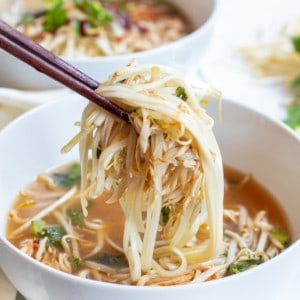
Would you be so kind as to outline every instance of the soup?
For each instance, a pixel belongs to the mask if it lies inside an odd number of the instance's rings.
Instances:
[[[224,241],[224,253],[212,260],[202,263],[194,263],[180,278],[161,278],[144,274],[143,280],[134,283],[130,278],[127,260],[122,247],[125,217],[119,202],[108,204],[104,201],[110,197],[109,193],[97,199],[88,199],[88,216],[84,218],[80,204],[80,171],[79,164],[75,163],[52,171],[51,173],[38,176],[36,180],[21,191],[9,215],[7,226],[7,239],[22,251],[45,264],[65,272],[90,279],[125,284],[154,285],[169,285],[187,283],[193,281],[197,273],[202,275],[202,281],[211,280],[243,271],[259,264],[266,259],[263,255],[273,257],[282,251],[289,243],[289,224],[283,210],[269,192],[256,182],[252,176],[245,175],[225,166]],[[230,254],[235,257],[244,256],[242,243],[246,244],[250,251],[256,252],[259,242],[264,244],[260,246],[261,258],[257,259],[249,258],[226,263]],[[166,206],[161,209],[159,236],[163,232],[162,227],[168,225],[169,211]],[[235,233],[242,236],[241,241],[234,243],[232,237]],[[68,195],[62,202],[61,199],[74,188],[73,195]],[[44,213],[52,205],[52,212]],[[207,234],[199,229],[198,235]],[[58,202],[62,203],[55,209],[53,208]],[[262,238],[265,231],[267,236]],[[249,230],[252,225],[253,231]]]
[[[90,0],[86,1],[62,0],[56,1],[51,5],[45,1],[40,1],[37,9],[26,9],[27,1],[17,1],[14,6],[16,22],[11,21],[16,28],[25,35],[57,55],[68,57],[93,57],[117,55],[148,50],[177,40],[191,32],[191,27],[183,14],[171,3],[164,1],[147,0],[117,1],[106,1]],[[18,6],[20,12],[16,12]]]
[[[114,283],[136,285],[171,285],[202,282],[238,273],[261,264],[283,251],[290,243],[283,217],[274,218],[276,206],[271,205],[270,212],[274,225],[268,220],[267,212],[258,204],[271,197],[254,185],[241,192],[251,181],[251,176],[228,175],[224,183],[221,153],[213,132],[213,121],[206,113],[204,107],[209,97],[220,95],[208,86],[196,91],[177,73],[166,67],[154,65],[138,65],[133,62],[124,68],[117,71],[98,87],[97,92],[126,110],[130,120],[130,124],[113,116],[92,103],[88,104],[82,114],[79,132],[63,147],[62,152],[66,152],[79,143],[80,164],[71,165],[64,171],[56,170],[53,174],[40,176],[36,182],[21,194],[9,217],[8,238],[29,255],[42,262],[63,271],[87,278]],[[224,184],[227,199],[224,207]],[[271,199],[264,203],[274,203]]]

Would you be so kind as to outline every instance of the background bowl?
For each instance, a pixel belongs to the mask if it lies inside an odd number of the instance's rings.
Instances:
[[[168,287],[145,287],[123,286],[83,279],[60,272],[43,265],[22,253],[9,243],[5,237],[6,216],[20,188],[32,181],[35,175],[48,169],[79,158],[76,148],[66,155],[60,154],[60,149],[77,130],[73,124],[79,119],[86,101],[79,99],[65,99],[45,105],[29,112],[12,123],[0,133],[0,206],[0,265],[8,277],[25,297],[34,300],[63,300],[67,299],[80,300],[84,299],[95,300],[125,300],[180,299],[199,300],[200,298],[230,300],[235,299],[251,300],[280,299],[287,299],[287,291],[296,286],[300,273],[299,257],[300,251],[299,185],[300,145],[298,137],[284,125],[255,111],[225,99],[222,112],[223,118],[222,122],[216,121],[215,130],[225,164],[245,172],[251,172],[280,202],[289,217],[293,236],[294,243],[284,252],[270,261],[243,273],[214,281],[197,284]],[[217,120],[217,105],[211,105],[208,112]]]
[[[67,61],[100,82],[107,78],[112,72],[112,70],[116,70],[128,64],[132,58],[136,58],[140,63],[154,63],[163,64],[178,68],[186,73],[190,72],[198,66],[205,51],[207,49],[212,32],[215,16],[217,0],[187,0],[183,1],[177,0],[169,0],[177,5],[180,10],[184,13],[191,22],[195,30],[188,35],[174,42],[154,49],[131,54],[94,58],[85,58],[71,59],[65,58]],[[0,72],[0,86],[22,89],[41,89],[56,88],[60,85],[39,72],[0,49],[0,63],[2,72]]]

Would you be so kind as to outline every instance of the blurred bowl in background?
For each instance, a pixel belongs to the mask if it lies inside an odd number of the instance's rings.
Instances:
[[[121,55],[101,57],[96,58],[92,57],[80,58],[64,58],[70,63],[82,71],[100,82],[106,79],[112,71],[124,66],[129,63],[131,59],[136,58],[140,64],[149,63],[154,63],[168,65],[177,68],[185,73],[192,73],[198,67],[205,52],[208,47],[213,28],[217,4],[217,0],[188,0],[184,1],[176,0],[169,0],[174,3],[178,8],[190,21],[194,30],[187,35],[173,42],[153,49],[139,52]],[[0,86],[21,89],[43,89],[56,88],[60,86],[57,82],[38,72],[4,51],[0,49],[0,63],[2,72],[0,72]]]

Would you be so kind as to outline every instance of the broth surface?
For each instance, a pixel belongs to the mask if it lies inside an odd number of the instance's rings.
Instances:
[[[279,227],[283,229],[287,232],[290,232],[290,227],[289,223],[288,218],[284,210],[279,203],[271,193],[267,190],[250,175],[246,175],[230,167],[226,166],[225,165],[224,172],[225,179],[229,188],[225,189],[224,200],[224,208],[230,208],[240,204],[246,206],[249,212],[252,217],[258,212],[262,210],[266,211],[269,220],[275,227]],[[244,183],[241,182],[244,180]]]
[[[81,223],[73,224],[74,231],[79,238],[77,240],[80,256],[90,261],[95,262],[108,263],[108,267],[116,267],[116,263],[120,269],[128,267],[124,254],[118,250],[122,248],[123,235],[125,219],[121,206],[118,201],[110,205],[105,202],[111,194],[107,193],[103,197],[95,199],[91,199],[88,208],[89,213],[85,220],[102,229],[95,232],[85,223]],[[54,189],[49,180],[44,177],[38,177],[37,180],[27,186],[19,195],[8,217],[7,226],[7,237],[10,242],[18,248],[28,254],[35,252],[40,242],[39,238],[33,236],[32,228],[30,226],[19,234],[14,234],[18,227],[23,224],[42,210],[56,201],[68,190],[64,187],[56,185]],[[241,173],[229,167],[224,167],[225,183],[224,208],[238,211],[241,204],[246,207],[251,217],[254,217],[259,211],[263,210],[267,212],[267,216],[271,224],[289,233],[289,223],[286,214],[275,198],[265,189],[250,176]],[[70,217],[69,223],[73,222],[71,214],[75,212],[75,216],[81,216],[80,199],[78,195],[55,210]],[[53,225],[58,225],[58,218],[55,213],[51,213],[42,219],[48,224]],[[69,165],[53,171],[50,175],[56,174],[61,179],[71,169]],[[79,273],[84,270],[86,266],[78,265],[75,270],[69,271],[69,273]],[[44,263],[53,266],[51,262],[52,258],[52,254],[41,261]],[[95,275],[91,279],[110,281],[104,276],[100,277]],[[99,246],[100,243],[102,246],[100,253],[93,254],[93,250]],[[59,252],[63,250],[59,248],[54,250],[54,256],[57,250]],[[77,182],[77,187],[79,190],[79,182]],[[228,226],[233,230],[236,228]],[[227,221],[223,221],[225,226]],[[68,243],[72,244],[69,239]]]

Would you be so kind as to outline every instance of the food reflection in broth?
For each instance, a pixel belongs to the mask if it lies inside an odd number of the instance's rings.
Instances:
[[[135,282],[130,281],[128,263],[122,248],[123,235],[125,218],[119,202],[108,204],[104,202],[109,194],[97,199],[89,199],[88,216],[84,217],[81,210],[79,189],[80,179],[80,165],[76,163],[55,170],[51,173],[38,176],[36,180],[21,191],[8,217],[7,228],[7,239],[22,251],[45,264],[65,272],[75,274],[82,277],[96,280],[126,284],[153,285],[171,285],[216,279],[227,275],[241,272],[257,265],[280,253],[291,242],[288,235],[289,227],[287,218],[283,210],[271,194],[256,182],[252,176],[244,175],[229,167],[225,167],[224,252],[221,256],[210,261],[198,264],[191,264],[181,276],[169,278],[163,278],[144,274],[143,281]],[[162,207],[160,226],[166,226],[168,222],[168,208]],[[53,211],[46,213],[52,206],[58,206]],[[199,229],[198,236],[206,232]]]

